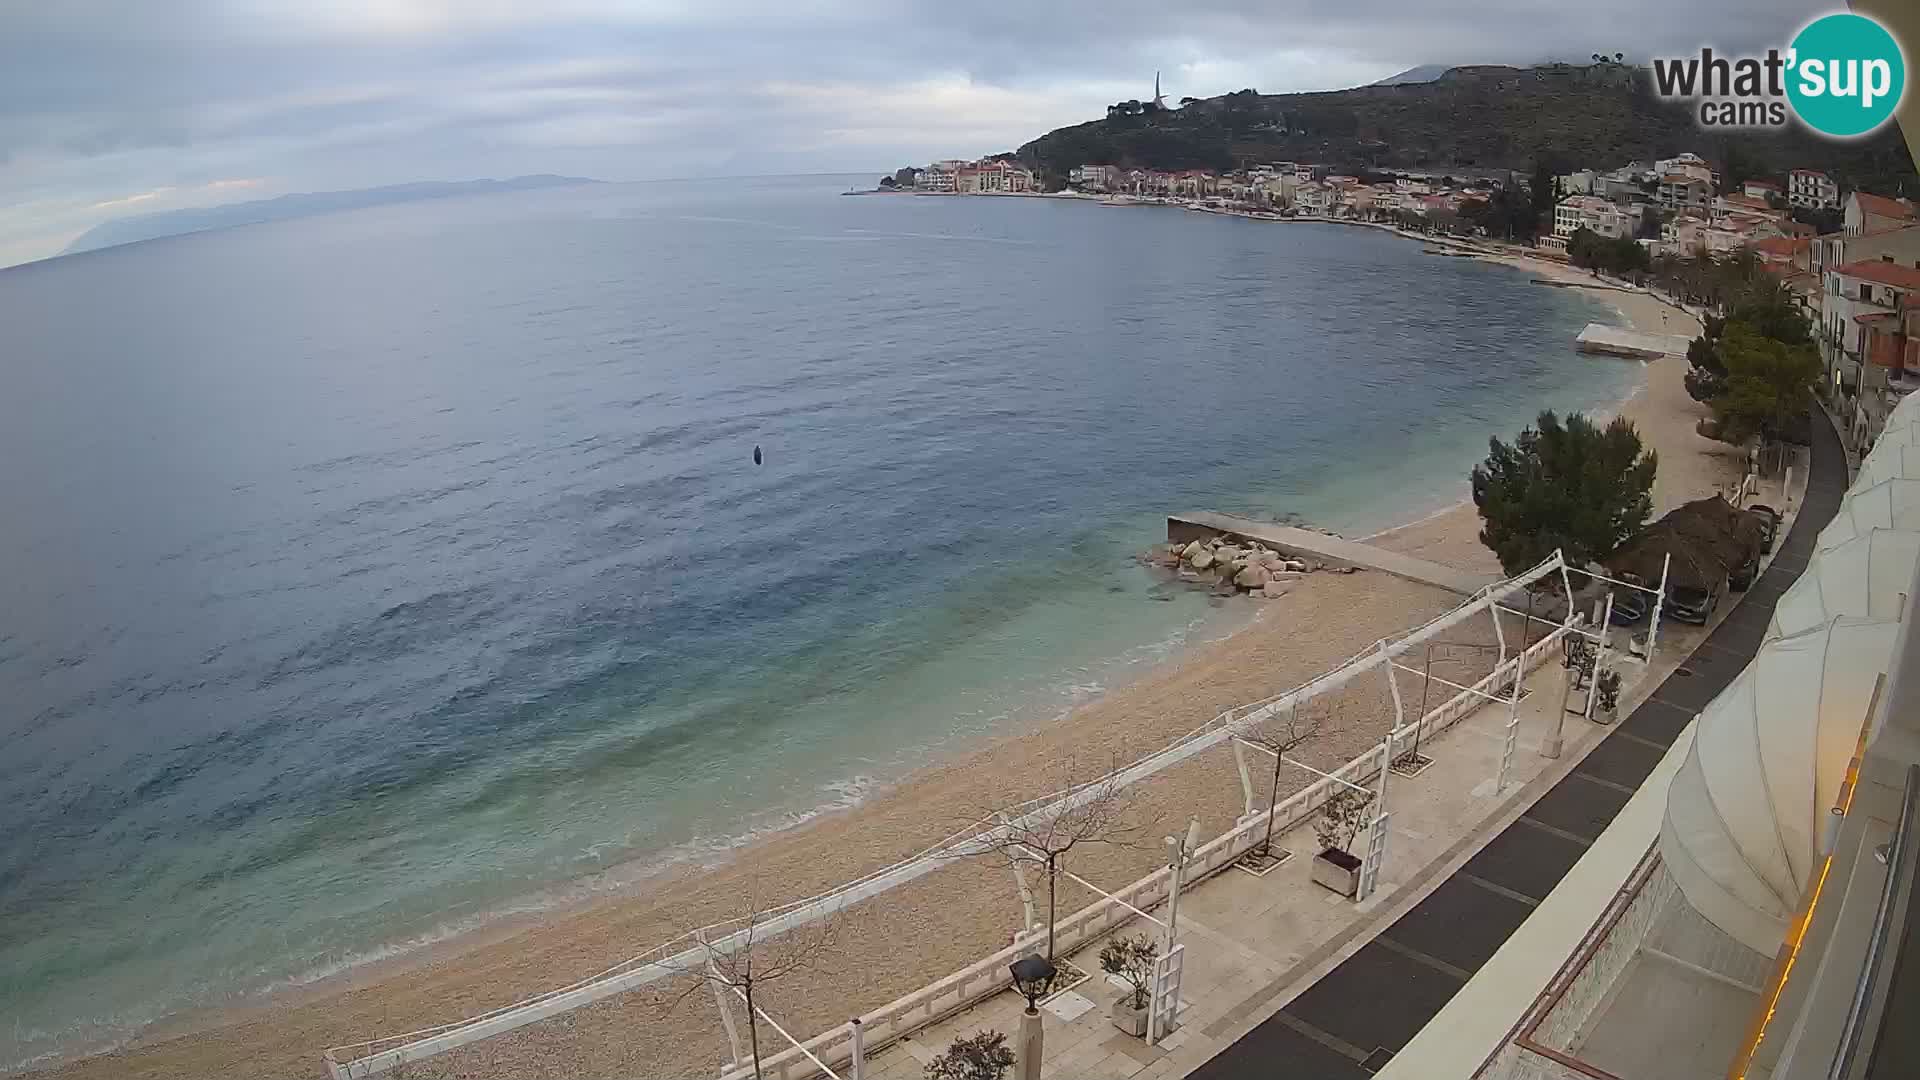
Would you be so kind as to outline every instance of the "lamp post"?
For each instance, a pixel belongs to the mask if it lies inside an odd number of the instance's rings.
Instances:
[[[1044,956],[1029,955],[1013,961],[1009,967],[1015,987],[1027,1000],[1027,1006],[1023,1013],[1016,1048],[1016,1080],[1039,1080],[1043,1047],[1042,1021],[1037,1006],[1038,1000],[1046,995],[1057,974],[1055,966]]]

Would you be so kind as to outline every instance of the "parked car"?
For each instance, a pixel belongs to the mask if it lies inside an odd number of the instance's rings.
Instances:
[[[1748,554],[1743,562],[1729,571],[1727,579],[1730,588],[1737,591],[1745,591],[1752,585],[1758,573],[1760,560],[1765,548],[1757,548]]]
[[[1636,624],[1647,615],[1651,605],[1650,594],[1637,588],[1622,587],[1614,589],[1610,620],[1613,625],[1624,627]]]
[[[1776,545],[1783,515],[1769,505],[1755,504],[1748,507],[1747,511],[1754,514],[1762,520],[1765,527],[1764,532],[1765,551],[1771,552]]]
[[[1666,610],[1675,619],[1697,625],[1703,625],[1708,622],[1726,590],[1726,583],[1724,577],[1705,588],[1690,586],[1669,586]]]

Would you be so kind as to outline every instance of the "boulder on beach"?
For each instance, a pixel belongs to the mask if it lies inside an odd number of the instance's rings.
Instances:
[[[1264,566],[1254,565],[1249,565],[1240,570],[1233,579],[1236,586],[1248,589],[1255,589],[1264,587],[1269,582],[1269,574]]]
[[[1285,565],[1285,569],[1296,572],[1304,573],[1309,571],[1309,566],[1304,560],[1286,560]]]
[[[1190,562],[1207,547],[1197,540],[1187,544],[1184,548],[1180,549],[1179,554],[1182,559]]]
[[[1260,596],[1264,599],[1278,599],[1287,595],[1290,590],[1283,584],[1277,581],[1269,581],[1260,591]]]
[[[1209,549],[1203,549],[1193,554],[1188,561],[1195,570],[1205,570],[1213,566],[1216,561],[1216,555]]]

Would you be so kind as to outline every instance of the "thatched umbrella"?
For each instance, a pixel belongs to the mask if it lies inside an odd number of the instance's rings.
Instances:
[[[1658,582],[1669,555],[1668,583],[1706,588],[1746,561],[1764,543],[1764,527],[1752,513],[1735,508],[1723,498],[1716,496],[1692,501],[1673,510],[1632,537],[1604,561],[1617,574],[1628,574],[1651,584]]]

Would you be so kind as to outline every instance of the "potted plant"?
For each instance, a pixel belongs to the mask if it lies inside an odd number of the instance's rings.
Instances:
[[[1611,724],[1616,719],[1619,695],[1621,686],[1621,676],[1617,671],[1609,670],[1600,673],[1594,683],[1595,702],[1594,721],[1603,724]]]
[[[1373,796],[1371,792],[1342,787],[1324,802],[1315,821],[1314,830],[1321,849],[1312,866],[1312,880],[1350,899],[1357,895],[1362,860],[1348,851],[1364,824]]]
[[[1111,1015],[1114,1025],[1125,1033],[1144,1038],[1148,1029],[1149,990],[1159,952],[1159,942],[1145,933],[1129,937],[1116,937],[1109,940],[1100,952],[1099,959],[1102,970],[1125,981],[1131,988],[1114,1002]]]
[[[972,1035],[956,1037],[945,1052],[933,1058],[924,1069],[927,1080],[1001,1080],[1015,1062],[1015,1054],[1007,1044],[1006,1036],[999,1031],[983,1030]]]

